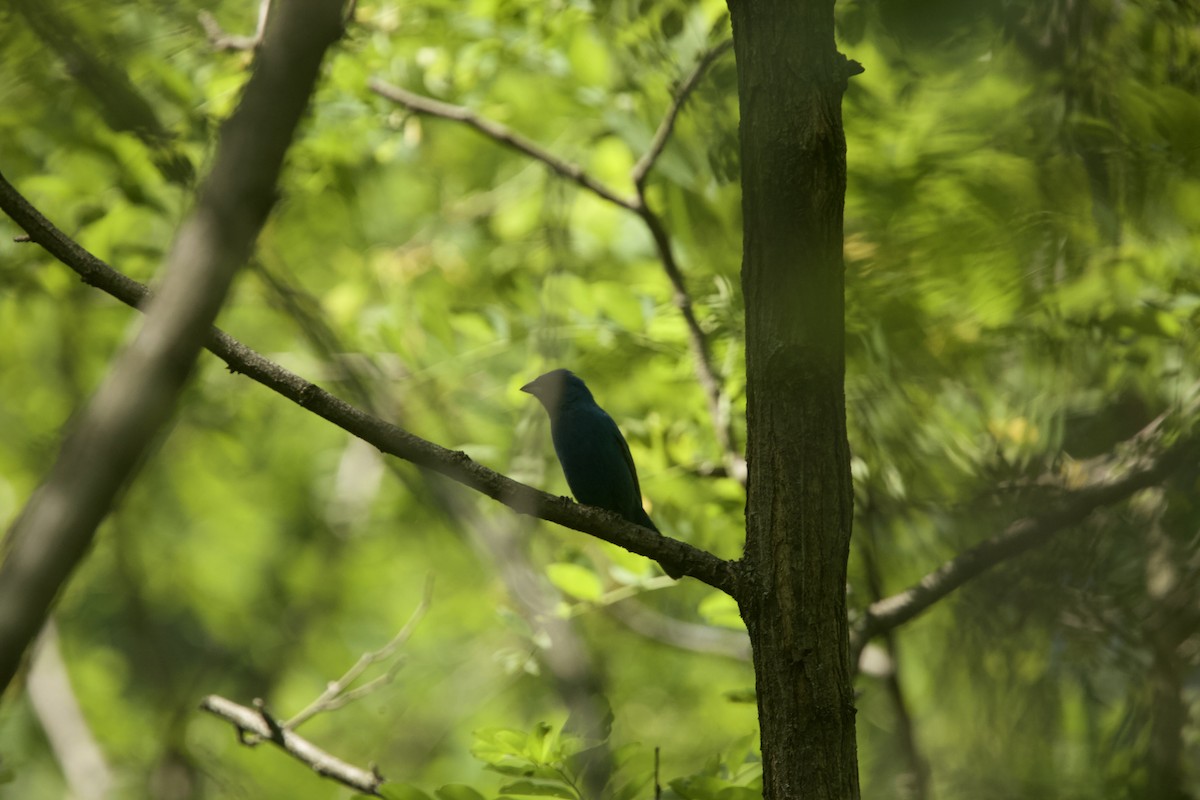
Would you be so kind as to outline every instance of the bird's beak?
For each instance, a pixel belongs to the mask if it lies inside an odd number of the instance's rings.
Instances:
[[[536,380],[528,383],[521,387],[520,390],[522,392],[531,394],[536,396]]]

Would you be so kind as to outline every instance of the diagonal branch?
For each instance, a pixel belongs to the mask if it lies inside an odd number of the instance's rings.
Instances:
[[[102,749],[90,727],[71,683],[55,622],[51,617],[46,623],[33,652],[26,680],[26,689],[31,707],[59,764],[70,795],[77,800],[104,800],[113,796],[114,775]]]
[[[727,473],[745,487],[747,478],[746,463],[736,443],[729,403],[723,392],[722,383],[714,368],[708,339],[695,316],[693,303],[675,256],[670,236],[660,216],[650,208],[646,196],[646,182],[650,171],[663,151],[680,112],[693,91],[711,64],[722,55],[732,49],[733,40],[727,40],[704,53],[680,86],[654,136],[650,146],[631,171],[631,178],[635,184],[638,203],[634,211],[645,223],[651,234],[673,291],[673,301],[684,320],[697,375],[704,393]]]
[[[275,19],[238,108],[223,127],[213,166],[198,195],[195,207],[178,232],[166,261],[162,291],[150,304],[144,324],[130,345],[119,355],[99,389],[71,425],[54,465],[26,504],[7,537],[0,572],[0,692],[9,685],[57,595],[91,545],[96,529],[121,491],[134,476],[159,430],[170,418],[203,343],[238,269],[246,260],[273,204],[275,187],[285,155],[317,79],[324,54],[342,33],[340,0],[297,0]]]
[[[641,196],[647,176],[663,151],[672,132],[679,113],[709,67],[721,56],[733,48],[733,40],[729,39],[704,52],[681,84],[655,134],[649,147],[631,171],[631,177]]]
[[[660,216],[649,207],[645,194],[646,179],[665,146],[684,104],[710,65],[733,46],[730,40],[706,51],[680,86],[649,147],[634,167],[631,176],[636,188],[636,196],[627,197],[593,177],[577,164],[563,160],[522,135],[465,107],[438,101],[374,79],[368,85],[373,92],[412,111],[465,124],[491,139],[548,166],[552,171],[590,191],[598,197],[638,216],[648,228],[673,292],[672,301],[683,317],[698,379],[705,396],[717,440],[728,473],[745,487],[746,465],[736,443],[728,401],[713,362],[707,337],[695,315],[693,302],[675,255],[670,236]]]
[[[253,747],[262,741],[272,742],[294,758],[309,766],[316,773],[369,796],[382,797],[379,791],[385,779],[374,769],[366,770],[348,763],[328,753],[292,731],[286,729],[267,713],[260,702],[254,710],[216,695],[209,695],[202,700],[201,709],[233,724],[237,729],[241,742]]]
[[[446,476],[518,511],[569,527],[657,561],[732,595],[736,592],[737,564],[624,520],[608,512],[534,489],[474,462],[465,453],[451,451],[360,410],[270,360],[214,327],[205,347],[226,362],[231,371],[241,373],[385,452]],[[145,286],[121,274],[85,250],[51,224],[0,176],[0,207],[22,226],[33,240],[81,276],[85,282],[134,307],[140,307],[151,295]]]
[[[750,640],[745,633],[734,629],[694,623],[676,619],[631,599],[621,602],[604,606],[604,611],[633,631],[643,636],[683,650],[721,656],[744,662],[751,662]]]
[[[638,199],[624,197],[589,174],[580,166],[556,156],[526,137],[502,124],[476,114],[473,110],[419,95],[377,79],[373,79],[368,83],[371,91],[412,111],[465,124],[489,138],[548,166],[552,171],[590,191],[602,199],[629,211],[638,212]]]
[[[660,258],[673,290],[673,302],[683,318],[688,332],[688,340],[698,378],[705,396],[718,444],[721,450],[726,472],[745,487],[747,479],[746,460],[739,454],[734,436],[728,398],[724,394],[720,379],[713,366],[708,340],[695,316],[694,309],[683,275],[676,261],[670,237],[660,217],[645,204],[644,197],[638,196],[641,201],[637,212],[649,229],[659,252]]]
[[[1007,560],[1043,544],[1056,534],[1083,521],[1098,509],[1118,503],[1139,490],[1158,484],[1174,471],[1200,457],[1200,435],[1192,434],[1181,439],[1152,458],[1139,458],[1118,477],[1111,477],[1122,465],[1119,458],[1109,468],[1101,470],[1106,476],[1082,488],[1065,493],[1049,504],[1049,508],[1041,513],[1014,521],[1003,532],[957,555],[904,591],[871,604],[855,630],[851,643],[852,653],[856,653],[872,638],[910,621],[971,579]],[[1148,435],[1161,427],[1161,418],[1130,440],[1134,447],[1144,447],[1157,436]]]

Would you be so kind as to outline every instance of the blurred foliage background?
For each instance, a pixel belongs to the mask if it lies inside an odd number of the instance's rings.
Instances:
[[[243,748],[225,723],[196,711],[204,694],[263,699],[282,717],[301,709],[362,654],[385,644],[419,604],[427,574],[437,577],[432,604],[404,648],[393,682],[300,730],[333,753],[424,789],[464,782],[493,797],[496,730],[557,731],[584,696],[605,695],[614,712],[611,741],[622,782],[646,796],[657,747],[671,792],[690,797],[753,795],[755,712],[734,606],[694,580],[668,585],[649,562],[510,511],[377,453],[205,356],[174,425],[110,519],[54,614],[71,685],[120,798],[349,797],[270,748]],[[893,0],[838,3],[840,48],[865,66],[844,99],[849,171],[846,217],[848,397],[857,499],[851,606],[903,589],[948,558],[1040,505],[1039,485],[1070,480],[1072,469],[1194,397],[1200,353],[1200,13],[1173,0]],[[367,91],[372,77],[467,107],[516,129],[620,191],[695,59],[731,35],[722,2],[431,0],[410,4],[364,1],[328,69],[288,166],[276,213],[219,324],[243,342],[348,399],[516,478],[566,495],[540,408],[516,388],[549,367],[572,367],[626,431],[658,526],[726,558],[740,554],[745,493],[712,466],[722,462],[668,281],[642,221],[457,123],[412,115]],[[1200,797],[1200,469],[1194,467],[972,583],[864,655],[858,722],[864,797],[1119,798]],[[256,10],[245,3],[15,0],[0,10],[0,168],[58,226],[127,275],[151,281],[248,71],[249,53],[216,48],[198,15],[233,34],[253,32]],[[8,525],[53,459],[61,431],[126,337],[137,314],[84,284],[5,224],[0,242],[0,317],[5,343],[0,380],[0,521]],[[649,202],[663,217],[737,419],[743,415],[736,67],[727,52],[698,84],[649,183]],[[0,797],[62,797],[69,789],[40,709],[18,692],[0,715]],[[696,653],[714,629],[729,648]]]

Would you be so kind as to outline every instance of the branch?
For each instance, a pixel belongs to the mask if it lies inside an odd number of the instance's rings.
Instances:
[[[26,689],[32,709],[59,764],[71,797],[81,800],[104,800],[112,796],[114,777],[101,748],[91,730],[73,689],[61,649],[57,627],[53,619],[48,619],[33,652],[27,676]]]
[[[365,770],[341,760],[321,749],[302,737],[284,728],[265,710],[260,701],[256,701],[257,709],[251,709],[216,695],[209,695],[203,699],[200,708],[233,724],[237,728],[240,740],[248,746],[254,746],[263,741],[270,741],[323,777],[331,779],[364,794],[380,797],[379,788],[385,781],[376,769]]]
[[[474,462],[465,453],[451,451],[364,412],[262,356],[219,329],[212,328],[206,347],[225,362],[231,371],[241,373],[385,452],[440,474],[503,503],[519,513],[535,516],[588,534],[654,560],[732,595],[736,590],[737,564],[624,520],[608,512],[534,489]],[[0,176],[0,207],[24,228],[33,240],[80,275],[85,282],[134,307],[140,307],[150,295],[147,287],[119,273],[71,240],[41,215]]]
[[[535,631],[546,636],[545,646],[538,647],[538,658],[565,704],[574,731],[587,738],[602,742],[589,750],[589,766],[585,773],[585,796],[599,797],[613,770],[612,755],[605,739],[610,709],[604,699],[604,679],[596,667],[592,653],[570,621],[555,612],[562,595],[549,586],[530,561],[524,546],[528,525],[509,514],[502,517],[484,513],[476,504],[462,503],[455,486],[431,474],[417,471],[418,484],[395,458],[383,462],[397,479],[414,491],[424,491],[434,508],[470,539],[483,558],[496,569],[518,611]],[[347,350],[337,342],[337,335],[316,309],[316,300],[260,263],[255,267],[278,302],[286,309],[315,351],[327,360],[337,361]],[[339,377],[352,402],[393,423],[398,423],[396,403],[376,403],[372,386],[359,362],[342,360],[343,372]],[[352,444],[370,447],[358,439],[351,439]]]
[[[9,685],[56,596],[93,541],[95,530],[119,493],[134,475],[160,428],[167,422],[234,276],[248,256],[273,203],[275,187],[284,157],[316,80],[325,51],[342,34],[340,0],[296,0],[274,22],[238,108],[224,126],[211,173],[202,185],[194,210],[180,228],[167,260],[161,294],[150,304],[146,320],[133,342],[118,356],[100,388],[72,424],[55,464],[16,520],[5,542],[5,558],[0,567],[0,692]],[[16,193],[0,176],[5,197]],[[33,240],[45,235],[26,228]]]
[[[349,688],[369,666],[387,659],[408,641],[417,625],[427,612],[432,598],[433,578],[431,574],[427,579],[420,603],[402,628],[389,642],[379,649],[362,654],[353,666],[337,680],[330,682],[320,696],[282,725],[284,729],[293,730],[306,721],[320,713],[340,708],[350,702],[361,697],[390,682],[401,662],[397,661],[386,673],[354,689]]]
[[[216,49],[222,51],[240,51],[255,50],[262,44],[270,11],[271,0],[260,0],[255,33],[250,36],[230,34],[223,30],[213,14],[206,10],[199,11],[198,19],[211,45]]]
[[[690,295],[687,291],[683,275],[675,259],[670,237],[660,217],[646,205],[644,196],[639,195],[640,204],[637,212],[649,229],[660,255],[660,259],[673,289],[673,302],[683,317],[688,333],[689,348],[692,352],[698,379],[704,392],[717,441],[722,453],[727,473],[745,487],[747,480],[746,460],[738,452],[734,437],[728,399],[724,395],[720,380],[713,366],[708,340],[696,319]]]
[[[638,212],[639,200],[623,197],[615,191],[594,178],[578,165],[564,160],[542,148],[531,140],[499,123],[480,116],[471,109],[446,103],[416,94],[373,78],[368,85],[373,92],[412,111],[465,124],[493,140],[544,164],[561,176],[587,189],[606,201],[630,211]]]
[[[710,65],[733,46],[732,40],[726,40],[703,54],[676,93],[647,150],[630,173],[636,188],[638,202],[635,211],[648,227],[673,290],[673,301],[684,320],[697,374],[706,398],[710,416],[728,474],[745,487],[747,479],[746,461],[740,454],[735,438],[729,404],[713,364],[708,340],[695,316],[693,303],[682,273],[675,258],[671,239],[661,218],[650,208],[646,196],[646,179],[664,149],[682,107]]]
[[[643,636],[683,650],[726,657],[748,663],[751,659],[750,641],[746,634],[733,629],[693,623],[675,619],[633,600],[603,606],[605,611],[633,631]]]
[[[635,214],[646,224],[673,290],[673,302],[683,317],[698,377],[705,395],[716,436],[728,473],[745,487],[746,481],[746,464],[737,449],[728,402],[713,364],[707,338],[696,318],[691,297],[675,257],[670,237],[661,219],[647,204],[645,193],[646,177],[664,148],[682,107],[711,63],[733,46],[730,40],[705,53],[682,84],[658,129],[649,148],[635,166],[631,175],[636,187],[635,198],[626,197],[594,178],[581,167],[556,156],[522,135],[501,124],[481,116],[468,108],[438,101],[374,79],[369,82],[369,88],[377,94],[415,112],[466,124],[490,139],[546,165],[559,175],[594,193],[597,197]]]
[[[655,133],[650,146],[631,171],[631,178],[641,195],[648,174],[661,154],[672,132],[680,111],[706,71],[720,56],[732,49],[733,41],[729,39],[704,52],[680,86],[667,112]]]
[[[889,666],[879,676],[891,701],[895,718],[895,734],[908,766],[907,775],[901,773],[897,778],[907,778],[909,800],[926,800],[929,796],[929,765],[920,748],[914,722],[899,674],[899,653],[893,630],[882,631],[885,658]],[[876,555],[875,517],[868,508],[864,510],[860,536],[856,537],[866,574],[867,587],[873,601],[879,600],[883,594],[881,573]],[[851,664],[855,670],[861,671],[861,652]],[[864,544],[863,533],[868,543]]]
[[[870,639],[909,621],[971,579],[1005,561],[1044,543],[1057,533],[1081,522],[1098,509],[1120,502],[1139,490],[1156,485],[1178,468],[1195,460],[1200,454],[1200,435],[1193,434],[1183,438],[1153,458],[1135,458],[1132,466],[1118,458],[1101,470],[1106,476],[1082,488],[1065,493],[1049,503],[1047,511],[1014,521],[1001,533],[959,554],[903,592],[871,603],[850,641],[853,655]],[[1161,417],[1129,441],[1136,448],[1144,448],[1162,427]],[[1124,474],[1115,478],[1109,477],[1124,466]]]

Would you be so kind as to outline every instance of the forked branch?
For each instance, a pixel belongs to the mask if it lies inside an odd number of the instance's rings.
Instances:
[[[385,780],[375,768],[368,770],[355,766],[332,755],[295,733],[286,729],[273,718],[261,702],[256,702],[256,708],[248,708],[216,695],[208,695],[201,703],[201,709],[233,724],[237,730],[240,740],[250,747],[269,740],[294,758],[309,766],[316,773],[369,796],[382,796],[378,790]]]

